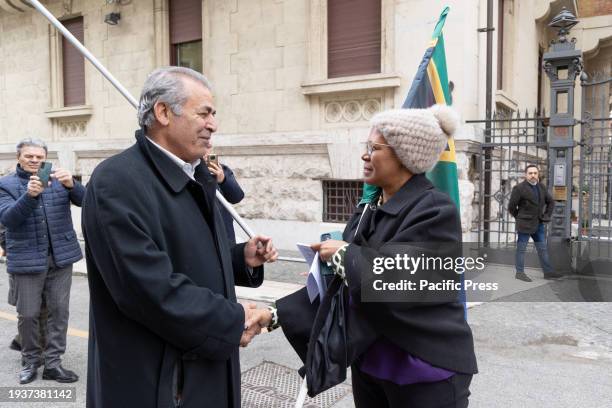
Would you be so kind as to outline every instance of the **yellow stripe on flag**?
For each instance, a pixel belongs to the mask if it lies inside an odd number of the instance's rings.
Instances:
[[[448,143],[448,150],[445,150],[441,153],[439,161],[452,162],[456,162],[455,149],[454,139],[453,138],[449,138]]]
[[[430,83],[434,96],[436,104],[446,104],[446,102],[437,69],[433,59],[429,62],[427,70]]]
[[[436,65],[432,59],[429,64],[427,69],[430,82],[435,99],[437,104],[446,104],[443,90],[441,84]],[[449,138],[448,145],[448,150],[443,151],[440,157],[439,161],[452,162],[456,162],[454,139]]]

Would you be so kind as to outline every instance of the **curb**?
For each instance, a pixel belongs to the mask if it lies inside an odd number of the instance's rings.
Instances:
[[[259,288],[251,288],[236,286],[236,295],[238,299],[245,301],[250,301],[262,303],[269,305],[275,303],[278,299],[288,295],[304,287],[304,284],[299,284],[275,281],[265,280]],[[73,265],[73,276],[87,277],[87,273],[85,260],[80,260]],[[485,302],[467,302],[467,308],[469,309],[484,303]]]

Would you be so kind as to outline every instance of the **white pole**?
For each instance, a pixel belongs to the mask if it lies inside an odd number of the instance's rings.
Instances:
[[[69,40],[79,51],[87,59],[97,68],[104,77],[109,80],[114,87],[123,95],[134,108],[138,109],[138,103],[125,87],[102,65],[98,59],[94,56],[64,27],[62,23],[58,20],[37,0],[27,0],[46,18],[48,19],[53,26],[61,32],[63,36]],[[220,203],[224,206],[247,235],[250,239],[255,235],[254,231],[248,226],[244,220],[227,201],[217,189],[216,196]]]
[[[217,188],[216,193],[216,198],[225,208],[231,215],[233,218],[248,236],[250,238],[255,237],[255,232],[248,226],[244,220],[236,211],[233,207],[223,196],[221,192]]]
[[[129,91],[120,84],[116,79],[79,41],[37,0],[27,0],[46,18],[51,22],[51,24],[61,32],[63,36],[67,38],[81,53],[86,58],[95,66],[128,101],[134,108],[138,108],[138,103],[129,92]]]
[[[305,400],[307,393],[307,382],[306,377],[305,375],[296,401],[295,408],[302,408],[305,402]]]

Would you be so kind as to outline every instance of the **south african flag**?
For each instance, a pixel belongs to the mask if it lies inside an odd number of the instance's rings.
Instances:
[[[442,31],[449,10],[447,6],[442,12],[434,30],[431,41],[417,72],[402,108],[426,108],[436,104],[452,105],[452,99],[449,87],[444,42]],[[454,140],[450,138],[446,149],[441,155],[439,161],[433,169],[426,175],[438,189],[447,193],[453,199],[459,211],[460,206],[459,197],[457,168],[455,154]]]
[[[442,12],[434,30],[431,41],[420,64],[402,108],[427,108],[435,104],[453,104],[449,88],[443,35],[442,30],[449,10],[447,6]],[[446,149],[441,155],[439,162],[427,175],[436,188],[448,194],[455,203],[458,209],[460,205],[459,201],[458,178],[455,154],[454,140],[450,138]],[[364,190],[360,204],[371,202],[379,193],[377,187],[364,183]]]

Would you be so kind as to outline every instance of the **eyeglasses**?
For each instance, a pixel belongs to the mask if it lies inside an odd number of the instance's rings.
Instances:
[[[374,149],[374,146],[382,146],[392,148],[392,146],[388,144],[379,143],[373,142],[368,141],[366,144],[366,151],[369,156],[371,156],[374,150],[380,150],[378,149]]]

